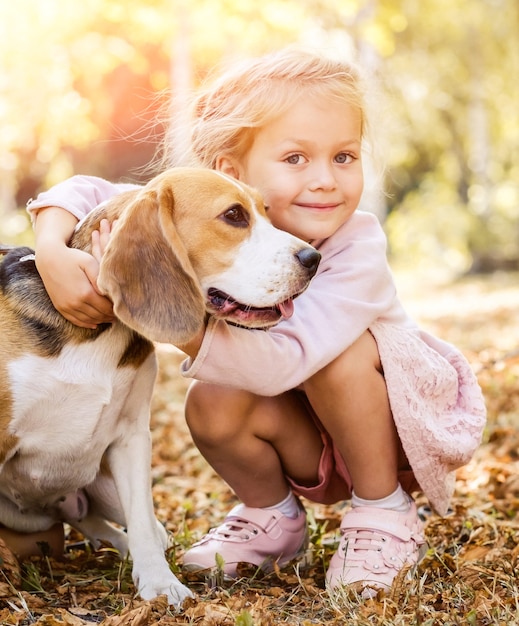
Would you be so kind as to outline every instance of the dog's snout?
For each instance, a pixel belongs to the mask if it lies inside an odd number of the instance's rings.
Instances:
[[[320,253],[316,250],[312,248],[303,248],[295,254],[299,262],[304,268],[308,269],[310,273],[314,274],[316,271],[320,261],[321,257]]]

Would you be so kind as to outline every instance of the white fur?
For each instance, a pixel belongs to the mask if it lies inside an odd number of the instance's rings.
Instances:
[[[164,556],[168,535],[155,518],[150,488],[151,448],[149,429],[149,407],[156,374],[156,360],[153,352],[140,367],[117,367],[121,343],[127,331],[117,322],[94,342],[66,345],[58,357],[44,358],[28,354],[11,362],[8,368],[13,399],[13,412],[9,433],[19,437],[18,443],[0,469],[0,523],[23,532],[32,532],[49,528],[57,519],[60,498],[83,488],[91,501],[88,513],[83,520],[66,520],[78,529],[97,547],[101,541],[110,541],[124,556],[128,551],[132,554],[134,582],[144,600],[166,593],[171,604],[179,605],[191,593],[171,572]],[[103,456],[110,466],[111,476],[98,473]],[[126,526],[126,533],[106,520]]]
[[[274,228],[267,218],[256,214],[254,227],[249,236],[235,249],[233,262],[227,270],[216,275],[206,277],[201,284],[206,289],[212,286],[232,295],[238,302],[246,302],[255,307],[269,307],[289,298],[306,286],[308,281],[295,256],[296,252],[301,251],[302,241],[285,232]]]

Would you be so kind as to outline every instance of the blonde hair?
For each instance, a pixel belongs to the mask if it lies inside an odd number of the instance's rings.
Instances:
[[[218,155],[226,154],[239,159],[245,155],[252,142],[255,132],[289,109],[298,99],[312,97],[338,101],[358,108],[361,114],[363,139],[365,139],[368,127],[365,97],[365,84],[356,66],[350,63],[298,48],[288,48],[254,59],[248,59],[230,68],[213,81],[202,87],[192,103],[187,156],[183,160],[188,163],[214,169]]]

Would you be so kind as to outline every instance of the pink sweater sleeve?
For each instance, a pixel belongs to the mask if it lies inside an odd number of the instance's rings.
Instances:
[[[322,257],[319,269],[306,292],[295,300],[295,310],[293,316],[267,331],[244,329],[211,319],[201,347],[195,360],[186,359],[182,365],[182,372],[184,376],[243,389],[262,395],[275,395],[296,387],[339,355],[348,347],[376,320],[382,318],[400,325],[414,327],[397,300],[395,287],[386,259],[386,238],[376,217],[368,213],[356,212],[342,228],[319,247]]]
[[[33,220],[40,209],[53,206],[65,209],[72,214],[79,220],[83,218],[100,203],[124,191],[140,187],[133,184],[119,184],[111,183],[99,177],[76,175],[54,186],[50,190],[40,193],[35,200],[30,200],[27,204],[27,210]]]

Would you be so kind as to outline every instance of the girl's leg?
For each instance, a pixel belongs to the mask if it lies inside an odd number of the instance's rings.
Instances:
[[[336,553],[331,560],[327,575],[327,586],[334,591],[344,585],[354,585],[365,596],[373,595],[373,589],[388,588],[400,570],[417,563],[425,545],[422,527],[414,504],[398,484],[398,470],[407,468],[408,464],[399,439],[390,408],[387,390],[375,340],[367,331],[345,352],[305,383],[305,390],[311,404],[341,453],[348,469],[353,484],[352,510],[346,513],[341,524],[342,538]]]
[[[226,481],[243,503],[234,508],[221,526],[213,530],[184,555],[184,568],[190,572],[214,568],[216,554],[220,554],[225,562],[224,573],[229,576],[236,576],[236,564],[242,560],[267,569],[274,558],[283,564],[295,558],[304,547],[306,539],[306,515],[292,494],[285,476],[289,475],[302,485],[315,485],[323,445],[318,431],[298,393],[289,392],[276,397],[265,397],[210,384],[195,382],[190,388],[186,402],[186,419],[197,447],[220,476]]]
[[[323,445],[318,431],[298,393],[288,392],[276,397],[265,397],[242,391],[195,381],[190,388],[186,401],[186,417],[194,442],[204,457],[233,490],[241,501],[249,507],[268,507],[280,501],[287,496],[288,486],[285,476],[289,475],[302,485],[315,484],[320,457]]]
[[[372,500],[382,498],[394,492],[398,483],[397,475],[399,466],[406,463],[389,404],[388,394],[375,341],[370,333],[366,332],[344,353],[305,382],[304,389],[312,406],[343,456],[349,471],[355,493],[359,497]]]

